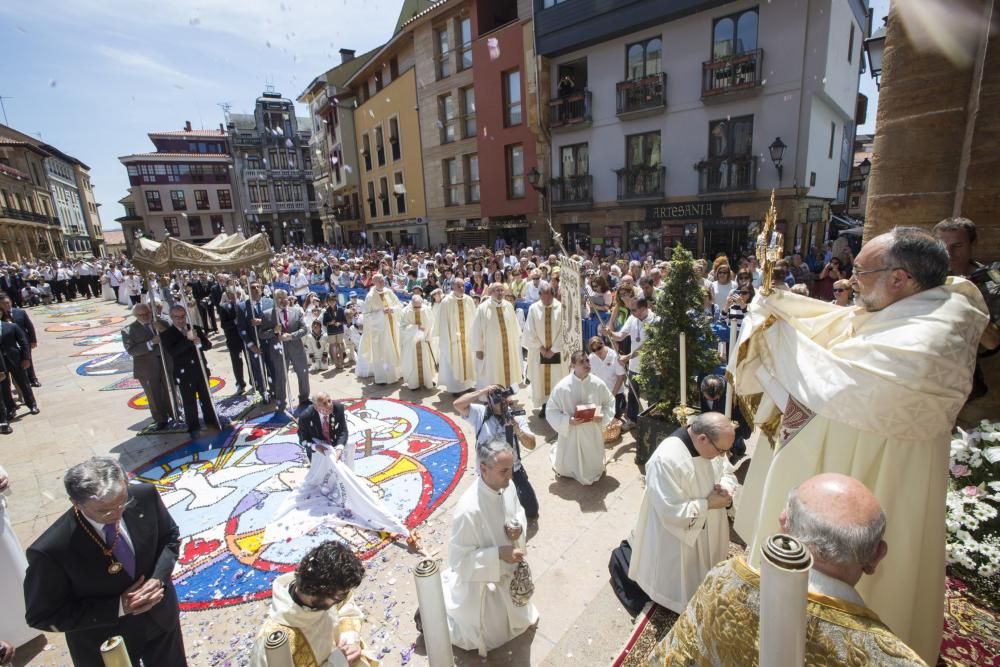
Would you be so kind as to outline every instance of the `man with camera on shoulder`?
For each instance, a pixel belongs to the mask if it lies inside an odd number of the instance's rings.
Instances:
[[[477,447],[497,439],[504,439],[514,451],[514,466],[512,478],[516,489],[519,501],[529,521],[537,520],[539,509],[538,501],[521,461],[520,444],[532,451],[536,444],[536,436],[531,432],[523,410],[512,410],[508,399],[514,394],[514,389],[505,389],[499,385],[490,385],[480,390],[463,395],[454,401],[455,410],[470,422],[473,428]]]

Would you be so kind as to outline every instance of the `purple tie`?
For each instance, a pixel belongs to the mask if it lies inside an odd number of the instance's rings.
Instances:
[[[135,558],[134,553],[123,536],[119,535],[115,544],[116,528],[116,524],[104,524],[104,534],[105,540],[108,545],[114,544],[113,551],[113,555],[117,561],[121,563],[125,571],[131,579],[135,577]]]

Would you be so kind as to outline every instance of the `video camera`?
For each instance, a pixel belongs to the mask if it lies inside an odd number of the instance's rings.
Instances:
[[[495,407],[499,406],[501,408],[499,416],[501,420],[506,424],[512,424],[514,417],[526,415],[525,410],[513,410],[507,400],[514,395],[515,389],[511,388],[491,391],[487,395],[487,401],[492,414],[496,414]]]

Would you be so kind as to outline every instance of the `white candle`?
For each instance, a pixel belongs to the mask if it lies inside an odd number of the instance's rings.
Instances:
[[[681,406],[686,407],[687,405],[687,385],[686,356],[686,334],[682,331],[680,334],[679,348],[680,356],[680,372]]]
[[[727,367],[731,376],[735,379],[735,357],[733,354],[736,344],[736,335],[737,329],[736,324],[731,318],[730,323],[730,332],[727,353]],[[725,409],[725,416],[731,420],[734,395],[733,381],[728,381],[726,386]]]

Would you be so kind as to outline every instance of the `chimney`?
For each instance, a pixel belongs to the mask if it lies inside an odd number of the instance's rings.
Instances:
[[[185,121],[185,131],[190,132],[192,131],[191,121]]]
[[[339,52],[341,56],[341,60],[342,64],[347,62],[351,60],[355,57],[355,50],[351,49],[341,48]]]

